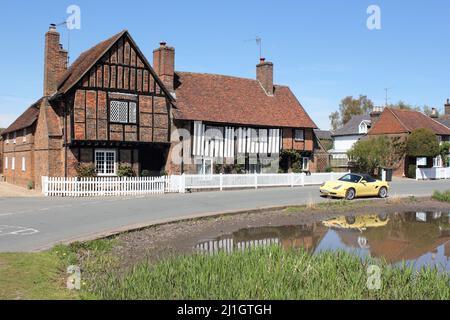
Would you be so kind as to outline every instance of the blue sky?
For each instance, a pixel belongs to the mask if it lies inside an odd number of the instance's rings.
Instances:
[[[335,0],[300,1],[296,0],[222,1],[208,0],[136,1],[80,1],[75,0],[33,1],[18,0],[3,2],[0,30],[3,41],[0,63],[0,127],[8,125],[32,103],[42,96],[44,35],[50,22],[63,22],[67,17],[66,8],[73,3],[81,8],[82,29],[71,31],[70,52],[72,60],[89,47],[123,29],[128,29],[144,53],[151,62],[152,51],[162,39],[176,48],[176,69],[182,71],[217,73],[253,78],[259,54],[255,43],[247,40],[260,36],[263,40],[263,55],[275,64],[275,83],[289,85],[316,123],[323,129],[329,129],[328,115],[338,108],[341,98],[350,95],[366,94],[377,104],[384,104],[384,88],[390,88],[389,95],[391,102],[403,100],[414,105],[434,106],[442,110],[445,99],[450,97],[450,18],[450,2],[446,0],[412,1],[406,0]],[[382,29],[371,31],[366,28],[367,8],[374,3],[381,8]],[[63,45],[67,48],[67,30],[61,29]]]

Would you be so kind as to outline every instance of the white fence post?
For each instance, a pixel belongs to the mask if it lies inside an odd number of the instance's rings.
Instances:
[[[220,191],[223,191],[223,175],[221,172],[219,178]]]
[[[184,194],[186,191],[186,176],[184,172],[180,177],[179,184],[179,192]]]
[[[254,175],[255,182],[254,180],[255,188],[256,189],[258,189],[258,176],[256,172]]]

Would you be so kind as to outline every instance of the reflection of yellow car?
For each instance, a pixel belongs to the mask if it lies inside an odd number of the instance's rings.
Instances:
[[[323,184],[320,189],[321,196],[327,196],[331,197],[344,198],[348,200],[352,200],[357,197],[377,196],[381,198],[386,198],[388,195],[389,186],[387,182],[380,181],[373,178],[368,175],[360,174],[347,174],[335,181],[330,181]]]
[[[368,228],[373,228],[386,226],[389,220],[388,214],[380,214],[378,215],[354,216],[341,217],[326,221],[323,222],[323,225],[329,228],[348,229],[352,229],[365,230]]]

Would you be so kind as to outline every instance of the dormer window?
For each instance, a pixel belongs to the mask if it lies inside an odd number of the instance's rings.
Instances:
[[[370,127],[371,127],[371,123],[372,122],[364,120],[366,121],[362,121],[360,125],[359,126],[359,134],[367,134]]]

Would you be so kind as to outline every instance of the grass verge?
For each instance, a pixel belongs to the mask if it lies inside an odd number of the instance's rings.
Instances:
[[[41,299],[46,300],[69,299],[77,299],[76,293],[68,291],[65,286],[64,264],[58,254],[54,251],[39,253],[14,253],[0,254],[0,300],[34,300]]]
[[[438,201],[445,202],[450,202],[450,190],[447,190],[442,192],[438,191],[434,191],[432,198]]]
[[[417,272],[408,267],[395,268],[379,262],[371,261],[362,262],[359,258],[347,253],[323,253],[313,256],[304,251],[284,250],[279,247],[268,248],[234,253],[229,255],[222,253],[214,256],[198,255],[167,259],[154,265],[144,264],[137,265],[132,271],[121,276],[110,273],[91,287],[93,294],[100,299],[258,299],[430,299],[450,300],[450,293],[448,289],[449,279],[447,274],[428,269]],[[369,290],[366,283],[368,279],[367,266],[375,263],[381,267],[381,290]]]

